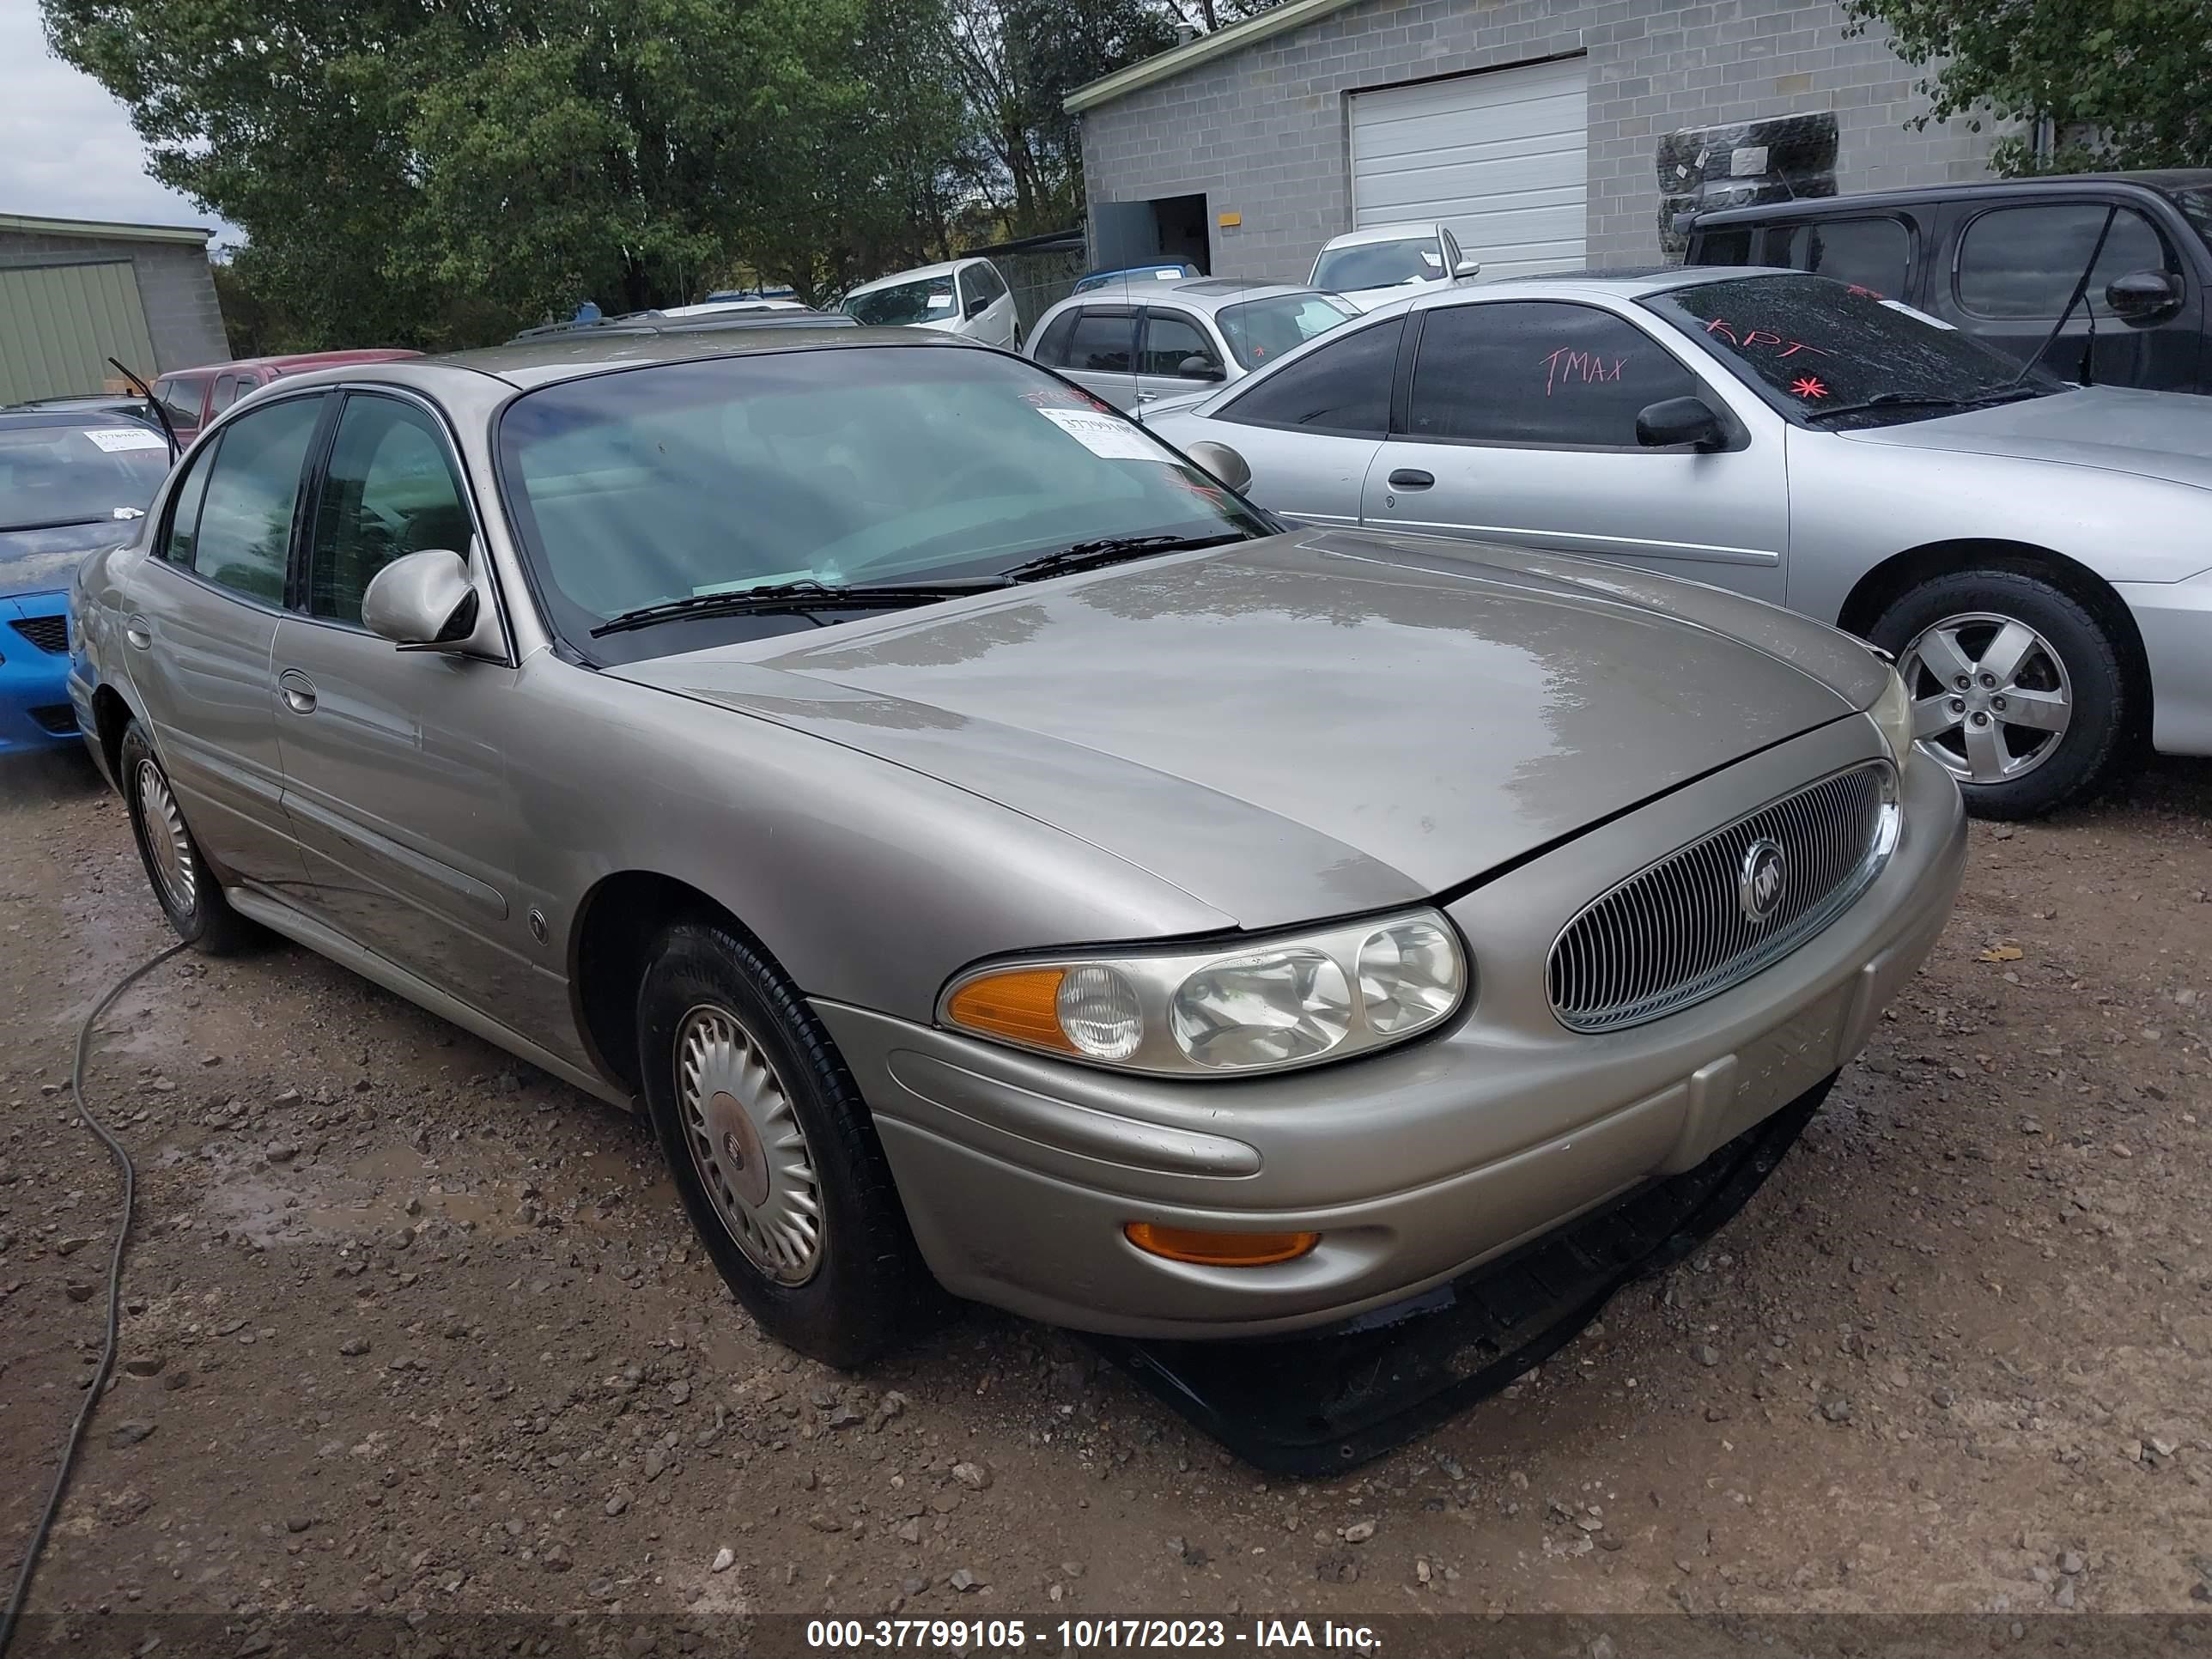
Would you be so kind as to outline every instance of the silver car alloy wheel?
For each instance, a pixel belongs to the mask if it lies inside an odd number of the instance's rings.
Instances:
[[[2073,712],[2070,681],[2060,654],[2042,635],[2015,618],[1976,611],[1946,617],[1922,632],[1902,655],[1899,669],[1913,702],[1915,735],[1923,749],[1964,782],[1994,784],[2013,781],[2033,771],[2059,750]]]
[[[811,1280],[823,1261],[827,1238],[817,1174],[806,1139],[787,1090],[759,1043],[729,1010],[702,1004],[688,1011],[678,1028],[674,1047],[678,1103],[694,1169],[733,1241],[752,1265],[779,1284],[798,1285]]]
[[[188,916],[195,908],[198,883],[197,862],[182,817],[160,767],[150,757],[138,761],[134,785],[155,875],[173,911]]]

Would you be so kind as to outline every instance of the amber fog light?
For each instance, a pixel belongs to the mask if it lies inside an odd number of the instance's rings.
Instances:
[[[1225,1232],[1179,1228],[1133,1221],[1125,1225],[1124,1234],[1137,1249],[1170,1260],[1211,1267],[1259,1267],[1293,1260],[1311,1252],[1322,1237],[1318,1231]]]

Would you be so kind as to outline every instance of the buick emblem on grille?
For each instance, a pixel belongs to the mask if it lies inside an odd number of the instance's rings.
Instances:
[[[1761,837],[1747,848],[1739,869],[1738,899],[1743,915],[1753,923],[1763,923],[1772,914],[1782,895],[1785,866],[1783,850],[1776,841]]]

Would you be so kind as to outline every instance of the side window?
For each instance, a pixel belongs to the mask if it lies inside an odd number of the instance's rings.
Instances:
[[[1080,314],[1079,309],[1073,308],[1060,313],[1048,326],[1036,342],[1034,356],[1036,362],[1050,367],[1066,367],[1069,362],[1068,349],[1074,327]]]
[[[192,568],[198,531],[212,461],[221,440],[215,446],[200,450],[172,497],[166,526],[159,550],[159,557],[186,568]]]
[[[358,625],[362,596],[372,577],[404,553],[445,548],[466,556],[474,526],[440,428],[427,412],[396,398],[350,394],[342,410],[314,516],[309,574],[309,611],[315,617]]]
[[[295,512],[307,451],[324,407],[323,396],[286,399],[241,416],[224,431],[210,473],[191,562],[195,572],[216,584],[274,606],[283,603]]]
[[[1405,319],[1397,319],[1330,338],[1327,343],[1263,379],[1221,412],[1221,418],[1257,424],[1304,428],[1355,435],[1382,437],[1388,430],[1394,372]]]
[[[1769,233],[1767,261],[1869,289],[1880,297],[1897,297],[1905,291],[1910,256],[1910,234],[1902,221],[1887,217],[1823,219]]]
[[[969,276],[973,279],[975,292],[990,302],[994,302],[1008,291],[993,265],[986,263],[969,268]]]
[[[197,427],[201,420],[204,382],[193,377],[170,376],[157,381],[153,390],[173,424],[181,428]]]
[[[1070,337],[1066,367],[1079,372],[1129,373],[1133,366],[1134,313],[1131,309],[1084,309],[1079,315]]]
[[[1960,246],[1955,276],[1957,301],[1967,313],[1990,319],[2056,319],[2063,309],[2095,245],[2108,209],[2102,204],[2083,202],[1999,208],[1983,213],[1968,223]],[[2142,270],[2159,270],[2179,276],[2179,264],[2157,228],[2137,210],[2119,209],[2086,291],[2090,302],[2101,303],[2105,286],[2120,276]]]
[[[1415,358],[1410,409],[1412,435],[1474,442],[1638,447],[1634,425],[1638,413],[1650,403],[1701,391],[1696,377],[1651,337],[1618,316],[1592,307],[1551,301],[1465,305],[1428,312]]]
[[[1182,361],[1192,356],[1200,357],[1219,370],[1219,355],[1195,320],[1183,313],[1153,308],[1148,312],[1139,373],[1152,376],[1182,377]]]
[[[241,383],[238,376],[225,374],[217,379],[210,404],[210,416],[222,412],[236,401],[241,392]]]
[[[1753,263],[1751,252],[1752,233],[1750,227],[1729,227],[1698,232],[1688,263],[1695,265],[1742,266]]]

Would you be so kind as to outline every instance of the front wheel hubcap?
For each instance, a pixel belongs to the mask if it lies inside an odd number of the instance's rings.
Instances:
[[[2045,763],[2062,746],[2073,708],[2069,678],[2058,652],[2038,631],[2016,619],[1991,613],[1963,613],[1938,622],[1915,638],[1900,659],[1899,672],[1912,699],[1914,736],[1923,749],[1964,782],[1994,785],[2020,779]]]
[[[780,1077],[753,1036],[727,1010],[708,1005],[692,1008],[679,1024],[674,1044],[678,1103],[692,1166],[731,1238],[753,1266],[778,1283],[796,1285],[811,1279],[821,1265],[827,1243],[817,1173],[803,1127]]]
[[[173,911],[188,915],[195,906],[198,875],[196,860],[182,817],[160,767],[150,759],[141,759],[137,769],[135,784],[145,839],[156,880]]]

